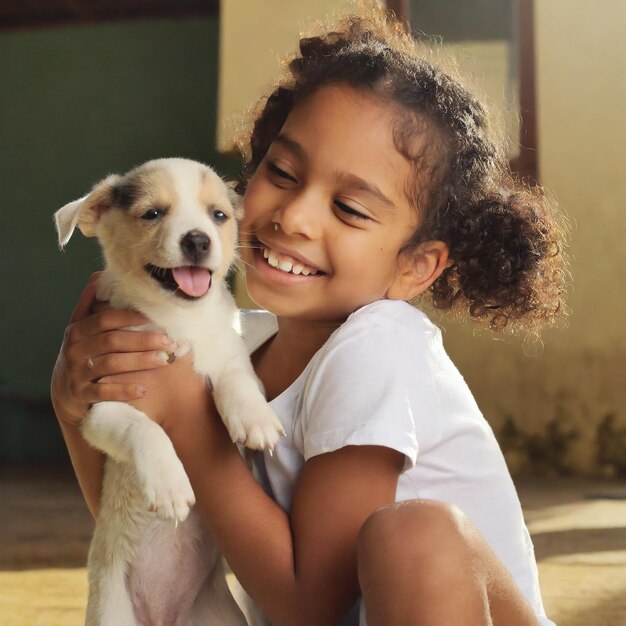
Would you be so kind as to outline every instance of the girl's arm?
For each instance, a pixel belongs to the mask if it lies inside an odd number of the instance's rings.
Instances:
[[[92,403],[106,400],[129,401],[143,397],[146,389],[137,378],[117,381],[113,375],[122,372],[150,369],[167,364],[162,357],[163,351],[169,347],[169,339],[160,333],[140,333],[119,330],[124,327],[145,323],[145,317],[135,311],[106,309],[92,315],[96,285],[99,273],[92,276],[71,316],[53,372],[51,383],[51,398],[76,476],[91,514],[97,518],[103,471],[104,455],[87,444],[78,428]]]
[[[306,463],[298,483],[290,517],[258,485],[235,447],[230,441],[202,381],[184,372],[182,363],[176,363],[178,373],[173,377],[173,368],[167,370],[167,377],[160,370],[150,375],[160,379],[159,419],[170,436],[190,478],[205,523],[237,577],[274,625],[336,624],[358,598],[356,554],[357,537],[363,523],[371,513],[381,506],[394,501],[398,478],[404,462],[404,456],[390,449],[376,446],[349,447],[313,458]],[[151,400],[147,397],[138,403],[149,413]]]

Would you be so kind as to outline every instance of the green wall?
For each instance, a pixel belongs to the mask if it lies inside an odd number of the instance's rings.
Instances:
[[[60,458],[65,454],[48,401],[49,377],[68,317],[90,273],[101,266],[97,244],[77,234],[63,253],[59,252],[52,217],[55,210],[89,190],[92,184],[109,173],[120,172],[151,158],[181,155],[211,163],[223,174],[234,176],[238,164],[214,151],[216,103],[218,36],[217,18],[175,20],[150,20],[0,33],[0,231],[3,236],[0,251],[0,283],[2,294],[2,321],[0,373],[0,460],[34,460]]]

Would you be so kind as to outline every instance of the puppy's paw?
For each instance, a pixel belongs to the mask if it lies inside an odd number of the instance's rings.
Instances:
[[[160,454],[154,451],[150,451],[150,458],[137,459],[136,466],[139,480],[150,511],[155,512],[161,519],[171,519],[182,523],[187,517],[191,508],[195,503],[195,498],[192,487],[181,463],[172,447],[171,451],[164,451]]]
[[[232,410],[228,416],[223,419],[233,441],[242,444],[251,449],[266,449],[273,450],[281,437],[286,434],[277,416],[265,401],[260,402],[256,401],[243,403]]]

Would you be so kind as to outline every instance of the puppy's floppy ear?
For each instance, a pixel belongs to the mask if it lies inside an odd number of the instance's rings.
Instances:
[[[244,212],[242,198],[235,190],[237,183],[233,181],[226,181],[227,195],[230,202],[234,210],[234,215],[237,220],[241,220],[244,216]]]
[[[114,184],[121,178],[116,175],[112,175],[97,183],[89,194],[77,200],[70,202],[57,211],[54,216],[58,237],[59,245],[63,247],[68,242],[77,226],[86,237],[95,237],[95,225],[102,214],[112,207],[112,191]]]

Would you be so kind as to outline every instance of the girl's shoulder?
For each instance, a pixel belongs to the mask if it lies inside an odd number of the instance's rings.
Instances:
[[[349,317],[346,323],[356,323],[363,320],[377,321],[378,323],[389,324],[404,325],[411,329],[419,327],[426,329],[438,330],[425,313],[419,309],[405,301],[399,300],[383,299],[364,306],[352,313]]]
[[[403,301],[381,300],[362,307],[353,313],[331,336],[310,362],[308,370],[312,380],[322,377],[333,376],[349,377],[355,380],[367,380],[371,375],[381,380],[404,376],[410,379],[430,371],[437,364],[449,360],[443,347],[441,332],[422,311]]]
[[[338,348],[357,345],[364,351],[378,353],[392,350],[397,351],[423,349],[427,347],[441,347],[441,333],[424,312],[404,301],[396,300],[380,300],[364,306],[353,313],[346,320],[332,335],[316,356],[318,361],[326,354],[335,352]],[[277,332],[278,326],[276,318],[272,313],[262,310],[240,310],[235,328],[243,337],[249,352],[253,352]]]
[[[414,347],[435,341],[440,342],[441,334],[439,328],[433,324],[426,314],[407,302],[398,300],[380,300],[360,308],[349,316],[345,323],[333,334],[328,343],[329,347],[347,340],[356,338],[368,345],[381,344],[386,345],[390,340],[396,348],[399,341]]]
[[[383,300],[367,305],[354,312],[314,356],[302,376],[297,413],[301,431],[300,441],[304,459],[349,445],[377,445],[389,447],[404,453],[409,468],[415,464],[417,456],[417,435],[419,431],[427,449],[433,428],[421,416],[441,415],[440,383],[443,376],[449,381],[447,359],[443,349],[439,330],[423,312],[402,301]]]

